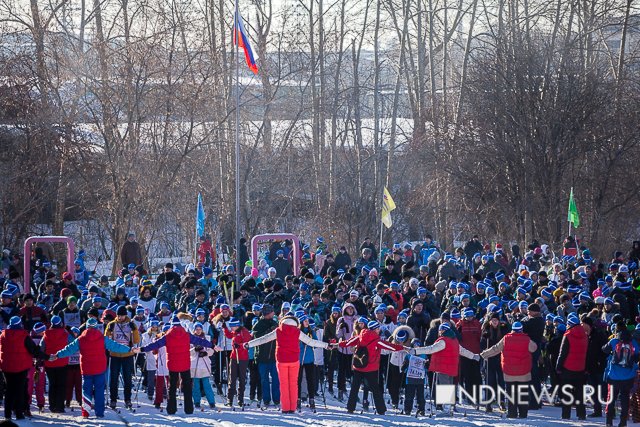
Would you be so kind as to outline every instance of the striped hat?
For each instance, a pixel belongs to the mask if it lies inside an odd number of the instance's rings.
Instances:
[[[206,316],[206,311],[202,308],[198,308],[195,313],[196,317],[201,316]]]
[[[443,323],[439,326],[438,330],[441,331],[447,331],[451,329],[449,323]]]
[[[570,313],[567,318],[567,324],[571,326],[574,326],[580,324],[580,321],[578,317],[575,313]]]
[[[403,329],[402,329],[398,331],[396,335],[396,340],[399,341],[404,341],[407,339],[408,335],[407,331]]]
[[[203,329],[203,324],[200,322],[195,322],[194,325],[194,330],[198,328]]]
[[[97,319],[93,318],[89,318],[86,323],[86,326],[90,328],[95,328],[98,326],[98,322]]]
[[[551,291],[546,288],[541,291],[541,295],[547,298],[551,298],[553,295]]]
[[[362,316],[359,318],[358,318],[357,322],[360,323],[365,323],[363,324],[367,325],[369,321],[366,317]]]
[[[520,301],[518,305],[518,306],[520,310],[524,310],[528,309],[528,303],[525,301]]]
[[[231,318],[228,322],[228,326],[231,328],[232,327],[238,327],[241,325],[239,320],[235,318]]]
[[[474,309],[468,308],[464,310],[464,316],[465,318],[470,317],[474,317],[475,315]]]
[[[373,330],[379,329],[380,325],[378,321],[373,320],[369,322],[368,323],[367,325],[368,329]]]
[[[54,326],[58,326],[62,324],[62,320],[60,316],[54,315],[51,319],[51,324]]]
[[[522,331],[523,327],[522,323],[518,321],[515,321],[512,326],[512,330],[516,332],[521,331]]]
[[[46,327],[42,322],[38,322],[33,325],[32,331],[37,334],[41,334],[45,332],[46,331]]]

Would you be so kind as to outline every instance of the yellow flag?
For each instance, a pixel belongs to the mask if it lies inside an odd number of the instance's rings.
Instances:
[[[396,205],[386,187],[385,186],[383,196],[382,217],[382,221],[384,225],[389,229],[393,224],[390,213],[396,208]]]

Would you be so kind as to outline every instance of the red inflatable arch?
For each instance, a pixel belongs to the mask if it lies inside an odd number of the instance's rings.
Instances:
[[[258,245],[263,242],[277,240],[284,240],[289,239],[293,241],[293,270],[295,275],[299,275],[300,265],[299,266],[300,258],[300,245],[298,237],[296,235],[284,233],[277,233],[273,234],[263,234],[254,236],[251,240],[251,257],[253,266],[258,267]]]
[[[23,263],[24,273],[24,286],[25,292],[30,292],[30,260],[31,244],[41,242],[56,243],[63,243],[67,245],[67,270],[73,268],[75,252],[74,241],[70,237],[62,236],[34,236],[26,239],[24,243],[24,259]]]

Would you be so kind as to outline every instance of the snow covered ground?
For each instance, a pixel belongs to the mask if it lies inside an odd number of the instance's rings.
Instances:
[[[583,423],[574,420],[561,420],[559,407],[546,406],[541,410],[532,412],[527,420],[515,420],[503,419],[498,412],[491,414],[467,408],[467,416],[464,418],[464,407],[452,417],[420,418],[398,415],[390,407],[384,416],[369,413],[359,414],[360,406],[355,414],[347,414],[345,406],[327,394],[327,410],[320,398],[316,400],[317,413],[312,413],[310,409],[304,407],[302,414],[284,415],[272,409],[262,411],[254,406],[241,412],[238,408],[234,413],[231,409],[222,406],[222,399],[217,395],[217,405],[223,410],[219,413],[208,409],[201,413],[197,408],[193,415],[186,416],[179,405],[177,415],[170,416],[155,409],[142,392],[139,396],[139,406],[134,413],[122,408],[119,414],[107,408],[104,419],[97,419],[93,416],[87,420],[81,418],[79,408],[73,404],[74,411],[65,414],[35,413],[33,419],[16,422],[22,426],[133,426],[148,427],[193,425],[229,427],[236,426],[261,426],[284,427],[316,426],[335,427],[393,426],[414,427],[427,425],[440,426],[469,427],[492,426],[496,427],[507,426],[536,426],[540,427],[581,426],[587,427],[604,426],[604,418],[589,419]],[[430,409],[427,401],[427,415]]]

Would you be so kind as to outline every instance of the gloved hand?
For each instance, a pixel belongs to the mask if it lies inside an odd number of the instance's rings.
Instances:
[[[200,345],[196,345],[194,348],[195,351],[197,352],[201,352],[203,350],[203,346]]]
[[[208,353],[205,351],[199,351],[198,354],[199,357],[203,358],[208,356]]]

